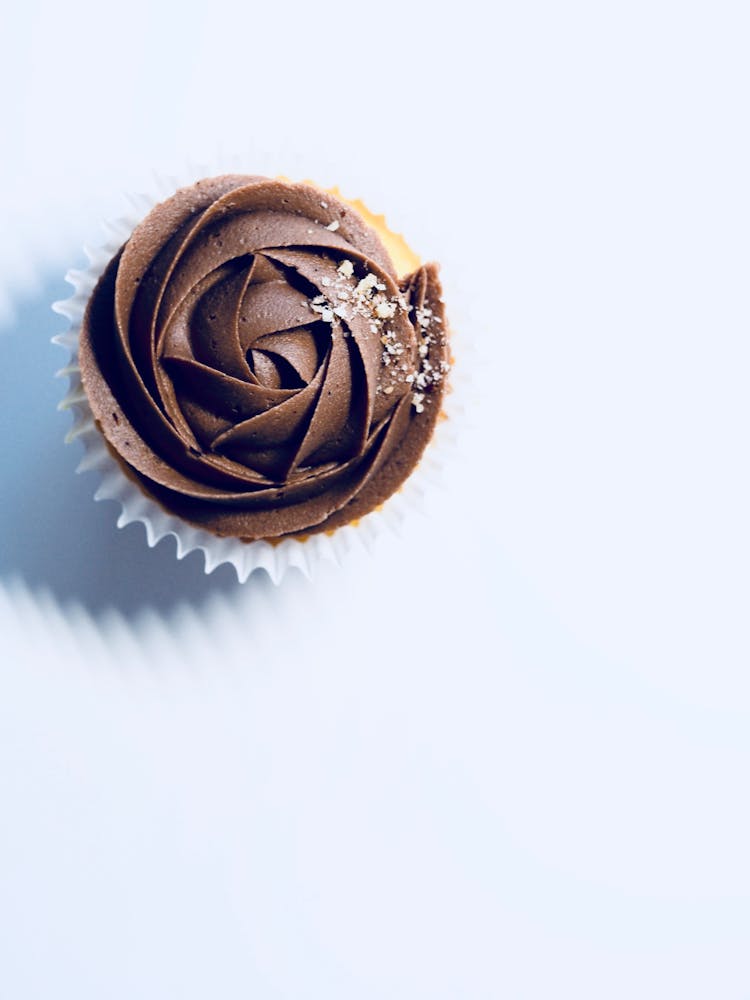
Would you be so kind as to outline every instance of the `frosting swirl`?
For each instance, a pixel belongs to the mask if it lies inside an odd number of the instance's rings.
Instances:
[[[151,211],[108,265],[91,296],[82,327],[79,354],[83,384],[95,418],[110,448],[143,489],[172,513],[215,533],[249,540],[332,529],[368,513],[398,489],[416,465],[437,421],[449,359],[437,265],[426,265],[400,281],[380,239],[348,204],[312,186],[248,176],[221,176],[181,190]]]

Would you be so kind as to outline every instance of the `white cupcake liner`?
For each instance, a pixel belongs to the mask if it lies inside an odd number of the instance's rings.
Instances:
[[[289,568],[295,567],[311,579],[323,560],[341,565],[353,549],[364,546],[369,551],[383,531],[400,533],[403,522],[412,510],[423,508],[426,494],[438,484],[447,449],[456,443],[455,379],[452,372],[450,382],[454,392],[444,398],[443,406],[451,418],[439,421],[425,455],[402,488],[377,509],[355,523],[301,540],[289,538],[274,544],[266,541],[243,542],[237,539],[221,537],[195,527],[171,514],[140,490],[109,451],[97,427],[82,385],[78,357],[80,329],[88,300],[106,266],[145,215],[162,199],[201,177],[227,171],[189,168],[185,178],[154,176],[154,193],[129,196],[130,210],[116,221],[102,223],[105,239],[96,249],[83,246],[89,263],[85,270],[69,269],[64,278],[75,289],[71,298],[53,303],[52,309],[69,320],[70,328],[52,338],[53,342],[70,351],[69,363],[56,374],[69,378],[69,389],[58,408],[73,411],[73,425],[65,437],[66,444],[79,440],[85,452],[75,472],[96,472],[100,479],[93,500],[114,500],[122,507],[116,523],[119,529],[135,521],[143,524],[150,548],[171,534],[176,540],[176,555],[179,560],[197,549],[204,553],[206,574],[227,562],[233,566],[241,583],[257,570],[265,570],[276,585],[281,582]],[[449,302],[449,318],[455,323]]]

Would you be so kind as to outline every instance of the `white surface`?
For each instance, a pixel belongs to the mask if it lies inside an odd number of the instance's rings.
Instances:
[[[129,5],[114,16],[104,5],[27,3],[7,15],[0,46],[4,120],[0,253],[6,314],[0,338],[0,405],[4,442],[0,523],[0,995],[4,998],[418,998],[742,998],[750,996],[750,714],[748,400],[750,160],[746,123],[748,17],[741,3],[515,4],[490,19],[471,3],[437,16],[386,5],[286,6]],[[139,528],[114,529],[114,508],[91,503],[91,481],[71,475],[77,457],[59,445],[67,420],[53,409],[63,387],[49,377],[61,361],[47,339],[60,325],[46,305],[66,292],[58,276],[97,235],[96,219],[120,210],[120,192],[219,149],[240,154],[248,170],[317,178],[382,208],[424,256],[442,261],[447,292],[475,349],[471,429],[424,517],[311,584],[294,575],[278,590],[262,577],[241,588],[221,571],[204,578],[197,556],[177,564],[169,542],[148,551]]]

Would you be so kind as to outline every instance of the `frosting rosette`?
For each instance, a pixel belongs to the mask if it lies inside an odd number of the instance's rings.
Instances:
[[[373,510],[398,489],[417,464],[438,419],[448,366],[448,343],[436,265],[429,264],[400,279],[380,238],[348,203],[309,184],[234,175],[203,180],[154,207],[106,267],[89,300],[80,334],[79,357],[83,386],[97,424],[113,454],[142,490],[175,515],[214,534],[252,540],[333,529]]]

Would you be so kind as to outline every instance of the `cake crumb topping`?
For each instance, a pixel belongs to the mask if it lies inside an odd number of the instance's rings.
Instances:
[[[321,278],[320,285],[326,291],[309,300],[310,309],[324,322],[333,324],[337,318],[348,321],[357,316],[367,319],[370,332],[379,337],[382,347],[381,361],[386,384],[377,386],[377,392],[390,397],[398,384],[406,385],[411,393],[411,403],[416,414],[421,414],[430,402],[429,393],[432,387],[441,382],[450,366],[446,360],[437,361],[434,355],[430,358],[431,345],[443,345],[445,341],[440,318],[427,306],[413,310],[413,320],[417,335],[416,365],[407,351],[408,345],[401,342],[397,332],[388,321],[411,308],[402,291],[388,296],[386,284],[374,273],[368,271],[358,281],[352,260],[344,259],[339,264],[334,278],[327,276]],[[348,329],[342,329],[343,336],[348,336]]]
[[[442,381],[450,366],[446,360],[441,360],[438,364],[434,364],[429,360],[430,346],[436,341],[442,345],[445,341],[444,331],[432,329],[441,325],[441,319],[434,314],[433,310],[426,306],[415,310],[415,319],[421,338],[417,348],[420,361],[419,367],[415,372],[408,374],[406,381],[416,389],[412,394],[412,402],[417,413],[423,412],[425,404],[429,402],[426,394],[432,386]]]
[[[395,302],[381,302],[376,305],[375,310],[376,316],[381,319],[386,319],[391,318],[395,315],[397,306]]]
[[[399,309],[406,311],[406,302],[400,294],[390,297],[385,294],[387,287],[375,274],[367,273],[353,288],[351,279],[355,277],[353,261],[346,259],[339,264],[336,273],[338,277],[334,279],[327,276],[321,278],[320,285],[327,291],[309,300],[310,308],[325,321],[330,313],[346,320],[358,316],[368,320],[370,332],[377,335],[382,334],[385,320],[393,318]]]
[[[377,278],[373,273],[368,273],[364,278],[360,280],[355,290],[356,294],[360,296],[365,296],[369,294],[370,290],[374,288],[377,283]]]

